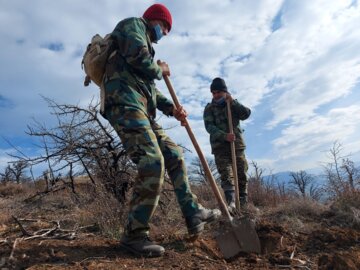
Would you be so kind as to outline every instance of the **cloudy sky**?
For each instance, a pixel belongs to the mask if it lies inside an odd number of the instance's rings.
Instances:
[[[337,139],[344,146],[344,153],[351,153],[354,160],[360,160],[360,8],[357,0],[284,0],[237,0],[171,1],[158,1],[165,4],[173,14],[173,25],[171,33],[155,45],[156,58],[166,61],[171,66],[171,79],[180,101],[188,112],[191,126],[205,155],[211,156],[208,135],[204,127],[202,116],[204,107],[211,99],[209,88],[212,78],[219,76],[224,78],[232,95],[245,105],[252,109],[252,116],[242,123],[245,133],[248,159],[256,161],[260,166],[276,172],[291,170],[295,171],[318,167],[320,162],[327,160],[326,153]],[[96,86],[83,87],[83,74],[80,64],[84,50],[91,37],[97,33],[104,35],[112,31],[119,20],[128,17],[140,17],[148,6],[156,2],[141,0],[70,0],[0,0],[0,169],[9,161],[8,153],[13,151],[4,137],[29,155],[36,155],[37,151],[24,131],[34,117],[50,127],[56,124],[41,96],[53,99],[59,103],[80,104],[85,106],[93,98],[100,94]],[[159,120],[164,127],[177,126],[167,131],[175,141],[193,150],[185,130],[172,118],[161,117]],[[164,94],[170,96],[163,81],[156,82]],[[194,152],[186,154],[188,161],[195,156]]]

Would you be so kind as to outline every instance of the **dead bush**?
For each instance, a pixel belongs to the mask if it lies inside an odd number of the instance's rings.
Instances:
[[[277,223],[283,224],[294,229],[295,230],[304,229],[304,224],[310,221],[320,221],[322,218],[322,214],[328,209],[326,206],[311,199],[303,198],[296,198],[298,199],[293,199],[286,202],[282,203],[275,207],[271,208],[264,212],[264,216]]]
[[[344,193],[340,196],[338,196],[332,204],[332,208],[341,210],[346,211],[347,211],[352,208],[355,208],[360,209],[360,191],[350,191],[346,193]]]
[[[83,202],[79,208],[75,209],[74,213],[74,217],[80,225],[84,225],[95,224],[99,227],[100,233],[109,237],[119,239],[123,230],[123,226],[125,225],[128,204],[122,205],[115,199],[113,195],[100,187],[98,187],[96,191],[92,193],[88,193],[86,197],[82,197],[81,200]],[[88,198],[91,197],[91,200]]]
[[[274,207],[285,200],[285,197],[280,196],[275,187],[271,186],[265,186],[265,185],[255,181],[249,181],[248,191],[249,197],[249,201],[252,202],[255,206],[264,207]]]
[[[360,229],[360,191],[351,191],[353,192],[343,193],[341,196],[337,197],[335,201],[330,204],[330,209],[325,216],[330,223],[336,225],[343,227],[348,227],[356,229]]]

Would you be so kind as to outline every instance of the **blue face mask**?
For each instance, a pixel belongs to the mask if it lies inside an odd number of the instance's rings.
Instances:
[[[225,97],[222,97],[218,99],[217,100],[213,99],[213,102],[218,105],[222,105],[225,104]]]
[[[162,37],[163,36],[163,32],[159,24],[158,24],[153,27],[155,36],[155,42],[159,41]]]

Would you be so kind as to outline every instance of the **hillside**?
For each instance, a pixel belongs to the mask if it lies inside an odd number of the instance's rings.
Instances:
[[[359,196],[352,197],[345,201],[339,201],[330,205],[322,205],[313,201],[300,199],[288,201],[273,207],[265,207],[257,208],[250,204],[249,213],[256,222],[256,227],[262,246],[262,254],[242,254],[229,261],[223,259],[214,237],[222,228],[223,221],[207,228],[205,233],[198,239],[187,239],[184,223],[171,192],[162,197],[162,201],[152,221],[151,237],[159,243],[163,244],[166,250],[164,257],[148,259],[135,257],[127,253],[119,247],[118,240],[125,213],[124,207],[120,207],[119,203],[106,194],[87,185],[78,186],[76,195],[66,189],[50,194],[35,197],[24,202],[24,199],[31,197],[36,191],[32,185],[8,185],[0,188],[0,260],[0,269],[183,269],[360,269],[360,205]],[[205,206],[214,207],[214,201],[208,187],[196,186],[194,191]]]

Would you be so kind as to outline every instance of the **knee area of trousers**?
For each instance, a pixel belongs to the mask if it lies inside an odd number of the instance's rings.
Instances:
[[[185,161],[182,159],[174,159],[172,160],[168,162],[167,162],[166,166],[167,170],[171,171],[176,170],[186,170],[186,168]]]
[[[152,174],[160,174],[164,173],[164,158],[161,156],[151,156],[142,160],[138,165],[138,171],[148,172],[152,172]]]
[[[185,166],[185,162],[182,153],[178,151],[173,151],[171,156],[166,159],[165,162],[168,169],[170,166],[170,169],[174,167],[176,167],[176,168]]]

